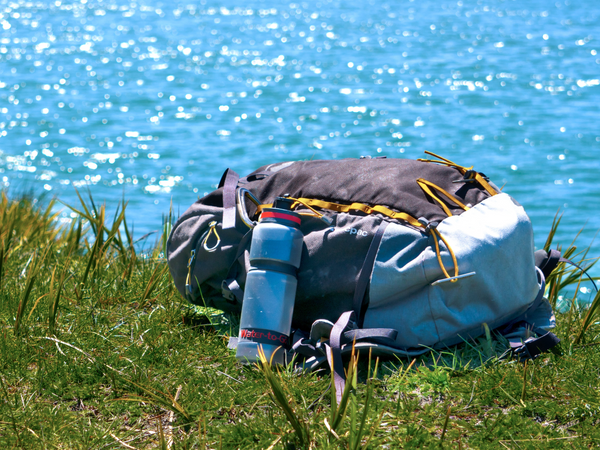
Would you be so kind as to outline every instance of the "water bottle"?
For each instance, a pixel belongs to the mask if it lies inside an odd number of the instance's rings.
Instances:
[[[301,217],[298,213],[291,211],[293,200],[278,196],[272,208],[265,208],[262,213],[259,222],[254,228],[250,248],[250,269],[247,275],[244,293],[236,358],[243,363],[258,361],[258,349],[261,345],[267,359],[277,364],[285,364],[285,353],[288,346],[297,285],[296,271],[300,266],[303,241],[303,236],[300,230]]]

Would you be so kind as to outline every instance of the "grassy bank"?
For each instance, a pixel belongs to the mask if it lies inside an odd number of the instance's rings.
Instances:
[[[53,215],[55,204],[40,207],[27,198],[13,202],[3,195],[0,204],[0,448],[116,448],[352,448],[552,448],[580,448],[600,445],[600,328],[596,312],[600,299],[597,295],[590,310],[573,307],[559,316],[557,333],[562,340],[561,349],[526,364],[496,358],[504,351],[503,343],[491,335],[444,353],[434,353],[418,360],[366,361],[349,365],[356,378],[340,408],[331,401],[328,373],[297,375],[290,370],[274,371],[267,366],[241,367],[226,346],[230,322],[217,311],[190,309],[175,291],[162,253],[168,228],[135,244],[121,204],[109,217],[105,208],[85,198],[75,207],[76,219],[62,226]],[[549,281],[549,297],[554,304],[570,284],[572,292],[579,292],[577,275],[565,268]],[[578,261],[587,257],[570,246],[561,250]],[[138,250],[144,241],[146,251]]]

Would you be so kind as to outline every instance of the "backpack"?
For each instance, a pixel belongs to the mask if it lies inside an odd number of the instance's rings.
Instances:
[[[545,265],[545,274],[535,263],[532,225],[522,206],[508,194],[502,192],[484,174],[428,152],[434,159],[403,159],[369,158],[334,160],[294,161],[266,165],[241,178],[229,168],[224,174],[217,190],[198,200],[175,222],[167,246],[169,266],[177,289],[189,302],[233,313],[240,313],[246,274],[250,268],[248,252],[253,226],[263,210],[284,194],[294,201],[294,211],[302,213],[301,228],[304,239],[292,324],[294,331],[288,352],[303,357],[307,368],[319,367],[329,359],[339,360],[333,367],[343,370],[340,357],[353,347],[373,350],[374,354],[415,356],[434,349],[442,349],[479,336],[489,327],[517,340],[512,344],[517,353],[534,357],[559,341],[547,330],[555,325],[553,311],[544,297],[545,278],[556,264],[548,264],[548,257],[537,256]]]

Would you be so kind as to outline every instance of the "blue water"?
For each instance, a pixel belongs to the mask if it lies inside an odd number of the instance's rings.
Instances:
[[[129,201],[128,209],[137,237],[159,227],[172,199],[176,211],[182,212],[197,198],[214,189],[224,169],[230,166],[243,175],[263,164],[290,159],[357,157],[364,154],[417,159],[427,149],[485,173],[524,204],[535,226],[537,246],[541,246],[557,209],[565,213],[557,239],[567,245],[582,226],[586,226],[578,240],[583,247],[589,245],[600,225],[597,212],[600,205],[600,126],[600,5],[596,2],[554,1],[331,1],[309,2],[214,1],[166,2],[134,1],[0,1],[0,181],[12,191],[31,189],[76,205],[75,187],[90,190],[97,201],[105,200],[112,209],[123,196]],[[600,256],[600,243],[594,243],[592,253]]]

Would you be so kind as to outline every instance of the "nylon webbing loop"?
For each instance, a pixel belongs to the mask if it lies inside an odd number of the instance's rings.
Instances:
[[[469,167],[462,166],[448,159],[429,151],[424,151],[425,154],[438,158],[438,160],[433,160],[421,158],[418,158],[417,161],[431,163],[435,163],[458,169],[463,175],[468,171],[472,170],[473,166]]]
[[[383,328],[369,328],[367,329],[360,329],[350,330],[343,333],[342,341],[343,345],[352,342],[357,342],[366,341],[372,343],[376,343],[381,342],[389,346],[394,346],[399,332],[395,329]]]
[[[219,184],[219,187],[223,187],[223,214],[222,229],[224,230],[236,227],[235,226],[236,210],[236,190],[239,178],[239,175],[234,171],[228,168],[224,173]]]
[[[342,357],[341,346],[342,335],[349,323],[354,313],[353,311],[348,311],[343,313],[335,324],[330,335],[330,346],[327,350],[327,357],[329,364],[334,376],[334,385],[336,396],[337,404],[340,404],[345,386],[345,374]]]
[[[425,228],[425,232],[431,235],[433,238],[436,256],[441,269],[445,276],[452,282],[458,281],[459,272],[458,263],[454,252],[449,244],[437,229],[438,222],[430,222],[423,217],[419,219],[419,223]],[[438,240],[442,241],[448,250],[453,262],[455,275],[451,278],[444,265],[441,256],[440,246]]]

